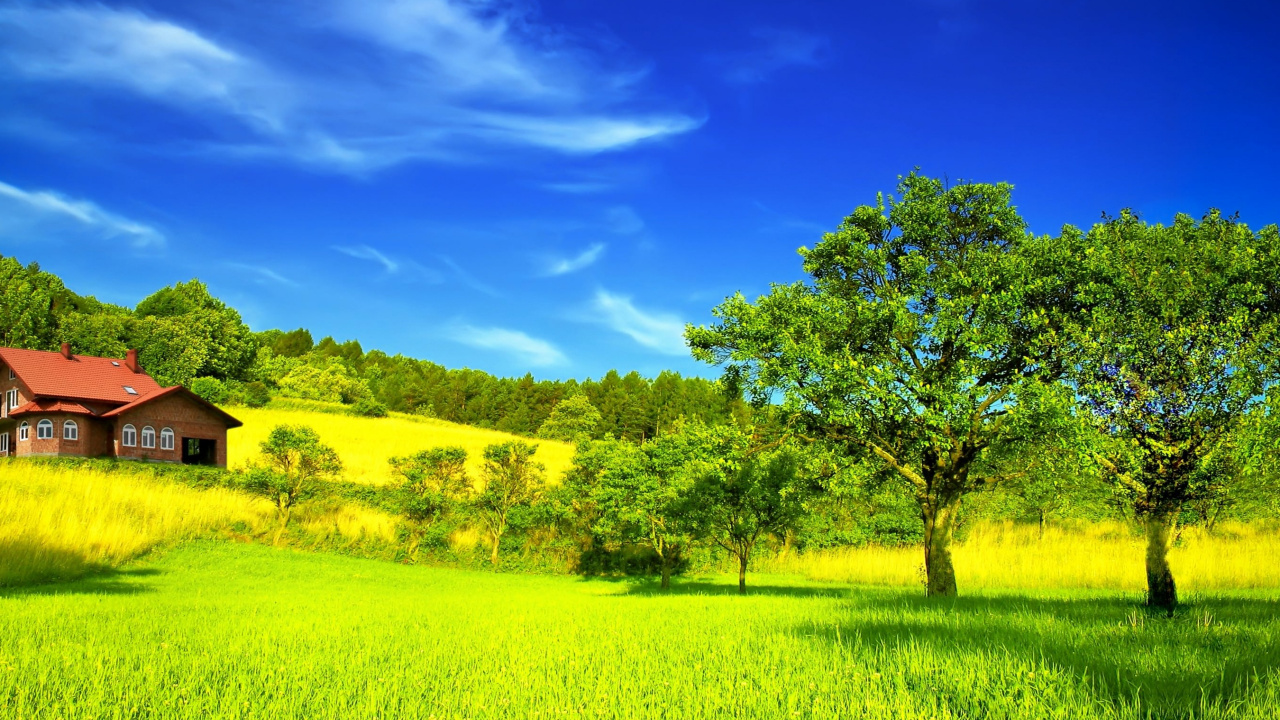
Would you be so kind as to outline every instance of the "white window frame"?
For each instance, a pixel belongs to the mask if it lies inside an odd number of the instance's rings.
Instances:
[[[24,420],[19,426],[18,430],[19,432],[19,441],[25,441],[29,440],[30,425]]]
[[[13,388],[6,391],[3,416],[8,417],[9,413],[17,407],[19,396],[18,388]]]
[[[38,421],[36,426],[37,430],[36,436],[37,440],[53,439],[54,435],[54,423],[50,420],[46,418]]]
[[[137,431],[134,425],[130,424],[126,424],[122,429],[121,436],[121,445],[125,447],[135,447],[137,443]]]
[[[5,433],[0,433],[0,453],[8,453],[10,448],[9,435],[6,431]]]
[[[175,446],[175,433],[171,428],[166,427],[161,430],[159,437],[160,439],[160,449],[170,451],[174,450]]]
[[[8,379],[10,380],[14,380],[16,379],[16,375],[15,371],[11,368],[9,368],[8,373]]]
[[[141,430],[140,444],[142,448],[149,449],[155,449],[156,445],[156,432],[152,426],[146,426]]]
[[[63,439],[67,441],[78,441],[78,423],[71,419],[66,419],[63,424]]]

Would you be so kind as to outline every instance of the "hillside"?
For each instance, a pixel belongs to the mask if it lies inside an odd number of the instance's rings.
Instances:
[[[525,438],[506,433],[463,425],[426,417],[395,413],[385,418],[356,417],[346,413],[341,405],[315,402],[276,401],[266,408],[228,407],[228,411],[244,422],[244,426],[229,433],[228,465],[233,468],[243,466],[257,455],[259,444],[277,424],[306,424],[318,432],[323,441],[336,449],[345,467],[343,479],[353,482],[381,485],[392,481],[387,459],[399,455],[406,455],[433,447],[453,445],[466,448],[469,458],[468,465],[473,477],[479,477],[484,447],[490,444],[519,440],[535,443],[538,447],[537,459],[547,467],[547,480],[556,484],[571,464],[574,448],[566,443]]]

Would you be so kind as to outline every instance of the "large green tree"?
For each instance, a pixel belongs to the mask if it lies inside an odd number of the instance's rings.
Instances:
[[[780,401],[811,437],[833,443],[855,458],[871,454],[894,472],[916,500],[924,526],[924,552],[928,595],[954,595],[957,589],[949,548],[958,509],[963,497],[998,477],[974,472],[987,448],[1028,437],[1017,417],[1021,404],[1058,376],[1054,327],[1072,299],[1069,282],[1060,274],[1071,248],[1030,234],[1010,201],[1011,185],[964,183],[952,185],[914,173],[900,180],[898,199],[879,197],[875,205],[860,206],[814,248],[800,250],[808,281],[776,286],[753,304],[738,293],[715,309],[716,324],[686,330],[695,358],[724,366],[728,383],[746,389],[757,403]]]
[[[1179,214],[1170,226],[1149,225],[1128,210],[1095,226],[1086,237],[1083,258],[1087,280],[1078,296],[1087,312],[1070,325],[1072,379],[1076,393],[1110,442],[1096,454],[1147,529],[1148,604],[1171,610],[1177,603],[1176,584],[1167,559],[1172,524],[1185,505],[1214,492],[1223,475],[1218,460],[1230,452],[1228,440],[1251,406],[1258,404],[1277,378],[1277,331],[1280,326],[1280,233],[1274,225],[1256,233],[1243,224],[1213,210],[1200,221]]]
[[[482,468],[483,488],[473,499],[472,509],[485,528],[492,543],[490,560],[494,566],[498,565],[501,540],[508,530],[512,512],[515,508],[531,505],[540,498],[545,488],[545,467],[532,459],[538,448],[533,444],[519,441],[488,445],[483,452],[484,464]]]

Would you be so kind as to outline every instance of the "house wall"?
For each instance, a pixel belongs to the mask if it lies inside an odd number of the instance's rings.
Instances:
[[[183,438],[194,438],[214,440],[216,444],[216,461],[218,466],[225,467],[227,455],[227,429],[222,418],[210,412],[207,408],[180,395],[158,399],[114,418],[113,443],[117,457],[158,461],[181,462]],[[175,433],[175,445],[172,451],[160,450],[160,433],[163,427],[171,427]],[[138,444],[134,447],[125,447],[121,442],[123,428],[127,423],[135,426],[138,436]],[[152,449],[142,448],[141,443],[142,429],[148,425],[154,428],[156,433],[156,447]]]
[[[107,449],[103,445],[103,440],[109,438],[110,430],[106,424],[85,416],[65,413],[54,413],[40,414],[30,413],[11,420],[0,431],[8,430],[10,437],[11,454],[15,456],[48,456],[52,455],[95,456],[107,454]],[[46,418],[54,423],[54,437],[50,439],[38,439],[37,434],[37,424]],[[78,427],[78,440],[68,440],[64,438],[64,422],[69,419],[74,420]],[[29,424],[29,438],[26,442],[18,440],[18,427],[23,421]]]
[[[19,397],[18,401],[14,408],[10,408],[6,405],[0,407],[0,415],[7,419],[9,410],[19,407],[31,400],[33,396],[20,379],[9,379],[10,368],[0,360],[0,403],[4,402],[10,389],[17,388]]]

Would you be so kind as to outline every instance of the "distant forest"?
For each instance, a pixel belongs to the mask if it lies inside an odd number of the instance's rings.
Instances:
[[[716,425],[747,416],[750,411],[741,398],[724,392],[719,383],[665,371],[654,378],[611,370],[598,380],[538,381],[530,373],[521,378],[500,378],[479,370],[446,368],[433,362],[364,349],[358,340],[339,342],[328,336],[316,341],[308,329],[251,331],[236,310],[211,295],[203,283],[193,280],[160,289],[131,309],[73,293],[57,275],[0,255],[0,346],[53,351],[66,341],[77,354],[122,358],[128,348],[137,348],[142,366],[162,384],[182,384],[214,402],[260,405],[277,396],[341,402],[366,415],[384,414],[388,409],[529,436],[536,435],[560,400],[583,394],[601,415],[592,434],[643,442],[681,418]]]

